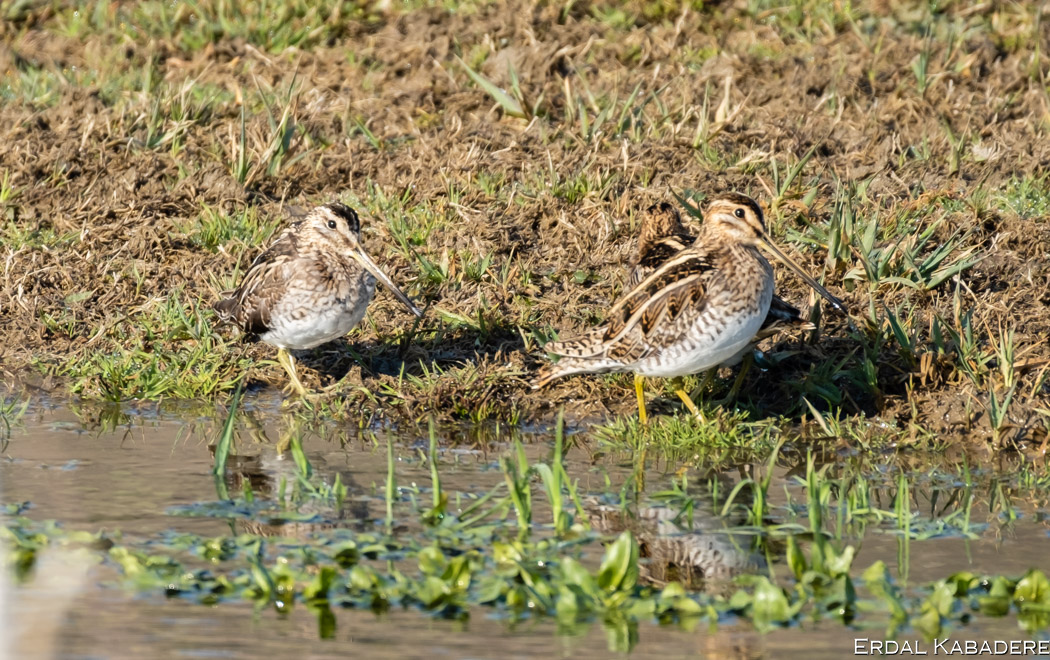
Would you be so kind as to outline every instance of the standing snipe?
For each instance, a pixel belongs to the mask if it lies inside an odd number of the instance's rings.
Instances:
[[[423,314],[363,250],[360,241],[360,220],[354,210],[340,203],[331,203],[314,208],[301,220],[293,223],[263,252],[255,259],[239,286],[213,306],[222,321],[233,323],[243,330],[278,348],[278,361],[287,371],[296,390],[305,397],[306,391],[296,374],[294,360],[288,351],[313,348],[344,335],[360,322],[375,292],[377,278],[418,317]]]
[[[637,249],[631,261],[632,268],[627,285],[629,289],[636,286],[668,259],[695,242],[696,238],[690,235],[682,223],[680,214],[674,206],[665,201],[650,207],[642,214]],[[751,365],[754,348],[763,341],[789,329],[797,331],[814,330],[815,326],[803,317],[800,310],[774,293],[769,309],[759,330],[746,347],[735,356],[708,370],[705,385],[712,379],[718,367],[732,367],[743,361],[744,365],[740,370],[725,400],[734,399]]]
[[[691,243],[676,218],[659,209],[643,227],[630,290],[608,313],[608,322],[578,339],[548,343],[544,350],[561,358],[541,372],[533,387],[541,387],[553,379],[579,373],[634,372],[640,419],[645,420],[643,376],[674,377],[697,373],[740,359],[767,323],[773,299],[774,278],[771,266],[757,249],[761,243],[838,309],[845,312],[843,305],[770,242],[766,233],[762,211],[752,198],[734,192],[714,199],[708,207],[700,236]],[[691,399],[680,387],[676,392],[690,411],[699,414]],[[797,310],[782,301],[777,313],[784,310],[787,317],[798,316]]]

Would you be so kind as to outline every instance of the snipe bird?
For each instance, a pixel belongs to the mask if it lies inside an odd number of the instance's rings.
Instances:
[[[369,257],[361,245],[359,216],[352,208],[340,203],[331,203],[314,208],[301,220],[292,223],[255,259],[238,287],[216,303],[214,309],[220,320],[234,324],[265,342],[278,348],[278,361],[287,372],[296,391],[303,397],[307,391],[296,374],[294,358],[288,351],[312,348],[343,336],[360,322],[375,292],[377,280],[383,283],[417,317],[423,314],[411,301]]]
[[[629,289],[636,286],[663,263],[676,254],[695,242],[696,238],[690,234],[683,224],[678,210],[666,201],[653,205],[642,213],[637,248],[630,262],[631,270],[627,285]],[[780,297],[774,292],[770,306],[759,330],[746,347],[735,356],[708,370],[702,388],[711,381],[718,367],[732,367],[743,361],[744,365],[740,370],[725,400],[732,400],[736,395],[752,363],[753,350],[763,341],[787,330],[803,331],[812,330],[816,327],[804,318],[800,310]]]
[[[582,373],[634,372],[640,419],[646,421],[643,376],[676,377],[697,373],[734,361],[745,353],[766,322],[774,296],[773,269],[759,250],[760,244],[788,266],[840,311],[846,312],[842,304],[769,240],[760,206],[747,195],[732,193],[715,198],[708,206],[700,235],[690,243],[679,222],[676,228],[666,212],[646,223],[635,260],[634,284],[609,312],[607,322],[577,339],[547,343],[543,350],[560,358],[541,371],[532,387],[539,388],[556,378]],[[680,386],[675,392],[694,414],[700,415],[688,394]]]

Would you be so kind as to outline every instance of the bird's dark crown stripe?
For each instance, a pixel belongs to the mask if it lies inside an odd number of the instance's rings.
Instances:
[[[351,231],[358,232],[360,228],[360,221],[356,211],[344,204],[338,202],[334,202],[322,206],[334,215],[346,221]]]
[[[748,196],[738,193],[732,192],[717,196],[711,203],[713,206],[719,202],[727,202],[731,204],[746,206],[750,208],[758,217],[762,217],[762,212],[761,208],[755,200]]]

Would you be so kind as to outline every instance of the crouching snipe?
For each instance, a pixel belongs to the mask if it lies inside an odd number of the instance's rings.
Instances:
[[[774,270],[758,249],[759,244],[768,249],[839,310],[845,311],[841,303],[770,242],[759,205],[748,196],[733,193],[714,199],[708,207],[701,234],[691,243],[677,230],[675,219],[665,215],[669,228],[648,227],[659,235],[648,238],[645,225],[631,288],[609,312],[607,322],[578,339],[548,343],[543,349],[560,358],[541,372],[533,387],[541,387],[556,378],[581,373],[634,372],[640,417],[644,423],[646,416],[642,387],[642,376],[680,377],[734,362],[751,347],[755,337],[778,320],[778,314],[785,303],[779,300],[775,314],[769,315],[774,298]],[[687,407],[696,412],[695,406],[683,389],[676,391]],[[646,242],[655,237],[662,246],[645,247]],[[647,251],[654,257],[646,264]],[[787,304],[787,316],[793,309]]]
[[[360,241],[360,221],[354,210],[340,203],[331,203],[313,209],[301,220],[293,223],[262,253],[255,259],[239,286],[213,306],[221,321],[233,323],[243,330],[278,348],[278,360],[290,376],[292,385],[300,395],[305,396],[306,390],[296,375],[294,361],[288,351],[312,348],[343,336],[360,322],[375,292],[377,278],[417,317],[423,314],[363,250]]]

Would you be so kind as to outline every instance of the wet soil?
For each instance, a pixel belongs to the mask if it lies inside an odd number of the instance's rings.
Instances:
[[[1049,109],[1045,77],[1050,49],[1050,23],[991,4],[950,8],[936,20],[960,26],[954,42],[928,39],[913,9],[876,2],[854,26],[747,10],[747,2],[704,3],[702,10],[652,12],[628,2],[616,20],[601,2],[522,3],[511,0],[452,11],[435,7],[350,20],[326,42],[276,53],[240,38],[221,37],[201,50],[188,49],[177,39],[61,34],[49,9],[27,11],[1,28],[0,71],[9,76],[40,68],[66,77],[45,103],[0,102],[0,167],[18,193],[4,207],[6,228],[0,285],[0,363],[8,381],[62,393],[65,365],[93,352],[118,350],[128,317],[172,295],[208,305],[218,297],[221,277],[246,268],[261,246],[238,243],[204,250],[185,227],[206,207],[232,213],[249,206],[267,217],[286,217],[288,208],[380,192],[404,207],[424,207],[443,220],[413,250],[452,271],[445,281],[428,281],[394,244],[389,217],[377,212],[364,229],[369,250],[413,296],[481,325],[452,328],[432,313],[405,346],[405,311],[381,292],[370,309],[371,321],[350,337],[354,351],[341,343],[304,366],[306,381],[316,387],[340,375],[374,392],[401,385],[401,367],[415,376],[472,365],[472,377],[437,378],[430,388],[407,388],[389,405],[407,416],[485,409],[494,414],[548,416],[559,403],[570,403],[581,417],[631,411],[630,380],[574,378],[537,393],[527,387],[540,352],[522,339],[534,330],[572,335],[596,324],[623,288],[639,210],[678,191],[746,191],[771,203],[774,160],[781,171],[814,152],[769,218],[776,238],[830,221],[837,191],[864,186],[857,198],[861,212],[892,217],[906,209],[944,221],[942,239],[961,228],[985,259],[934,292],[872,291],[842,279],[857,263],[826,264],[824,251],[791,242],[787,250],[844,299],[857,316],[910,301],[921,329],[937,315],[951,319],[961,299],[981,333],[1011,322],[1020,352],[1036,366],[1020,375],[1029,397],[1012,412],[1019,439],[1038,447],[1045,438],[1036,413],[1048,396],[1037,365],[1050,353],[1050,225],[1044,211],[973,196],[974,190],[999,191],[1050,171]],[[985,442],[989,436],[971,402],[988,400],[939,357],[922,369],[887,350],[879,359],[877,389],[841,382],[843,409]],[[818,343],[781,339],[791,358],[751,375],[745,390],[759,411],[804,414],[795,389],[819,363],[852,358],[857,349],[843,320],[827,314]],[[246,143],[259,154],[279,113],[245,101],[258,89],[285,93],[294,86],[294,139],[278,172],[255,168],[239,183],[233,165],[244,110]],[[530,121],[508,116],[467,77],[456,56],[478,63],[480,74],[507,88],[512,64],[527,99],[542,99],[542,115]],[[633,130],[584,135],[574,106],[593,96],[626,99],[637,86],[641,101],[626,117]],[[167,117],[180,93],[193,87],[212,99],[182,129],[177,146],[149,147],[151,102]],[[727,120],[703,149],[693,145],[700,118]],[[812,297],[797,280],[782,278],[782,296],[803,307]],[[461,276],[467,260],[491,255],[491,269],[477,280]],[[922,57],[929,59],[928,88],[918,94],[913,66]],[[258,367],[253,382],[284,383],[279,369]],[[374,403],[345,391],[348,411]],[[254,359],[272,357],[271,347],[244,347]],[[14,230],[37,238],[17,244]],[[154,76],[143,93],[142,70]]]

